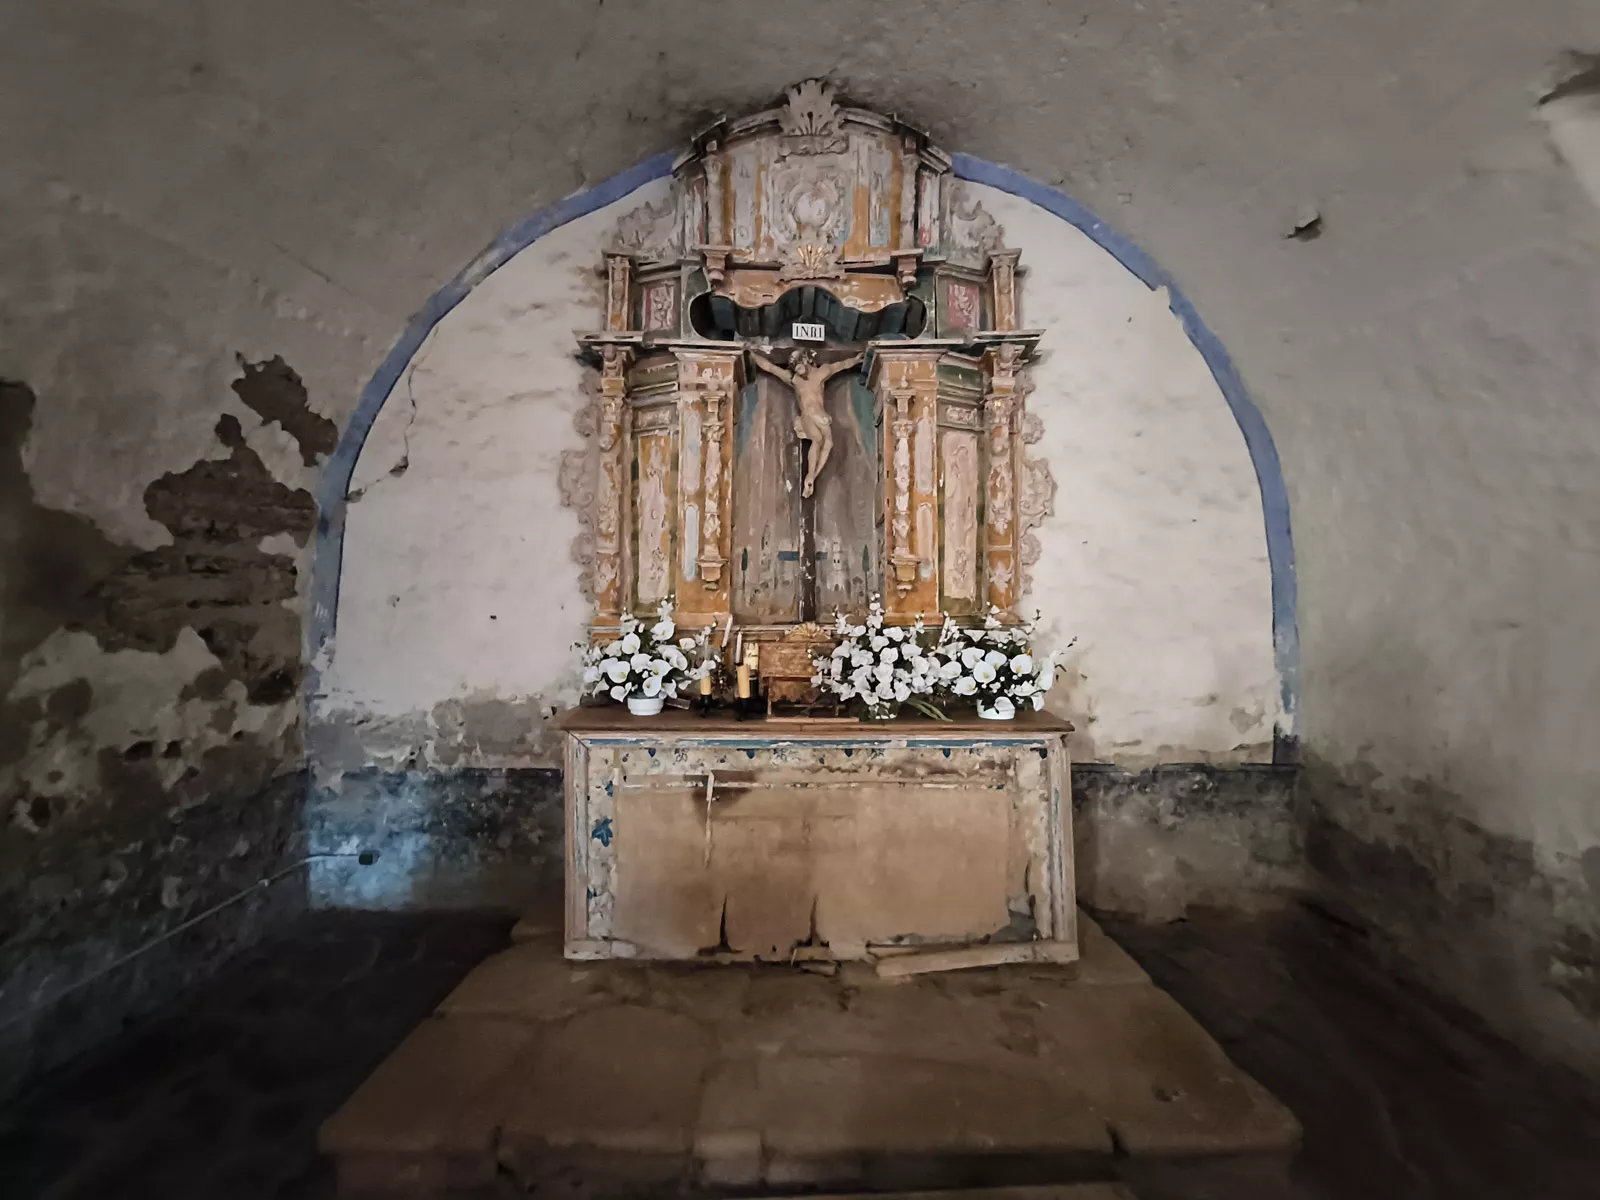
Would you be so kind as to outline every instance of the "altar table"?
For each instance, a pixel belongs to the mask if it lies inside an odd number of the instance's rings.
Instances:
[[[629,957],[708,961],[873,959],[966,947],[973,958],[944,954],[956,966],[1036,955],[1059,963],[1077,956],[1069,763],[1064,739],[1072,725],[1048,714],[1027,713],[1010,722],[905,718],[885,723],[817,724],[776,723],[670,710],[654,718],[636,718],[618,706],[577,708],[565,716],[566,955],[574,959]]]

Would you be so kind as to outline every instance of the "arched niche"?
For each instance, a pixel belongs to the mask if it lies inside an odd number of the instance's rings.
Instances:
[[[599,252],[668,204],[672,163],[663,157],[519,226],[428,305],[368,388],[327,477],[316,561],[314,636],[319,650],[312,723],[358,729],[368,761],[415,754],[453,762],[552,762],[541,716],[576,697],[570,646],[586,634],[594,610],[570,551],[585,541],[578,510],[563,503],[563,485],[584,486],[562,467],[592,444],[591,414],[604,372],[571,354],[571,330],[596,327],[606,310],[605,280],[591,270]],[[1018,607],[1041,612],[1046,645],[1078,640],[1051,704],[1079,724],[1077,756],[1124,762],[1265,759],[1275,730],[1291,729],[1294,692],[1293,569],[1286,510],[1271,441],[1216,341],[1154,264],[1060,194],[989,163],[953,155],[947,200],[980,224],[989,219],[1031,267],[1020,288],[1023,319],[1049,332],[1033,365],[1028,407],[1041,418],[1031,452],[1051,464],[1059,488],[1036,530],[1041,551]],[[469,729],[475,711],[515,714],[515,719]]]

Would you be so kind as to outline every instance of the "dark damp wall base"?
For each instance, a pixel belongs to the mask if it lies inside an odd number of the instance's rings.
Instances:
[[[311,901],[316,905],[369,908],[519,908],[560,890],[563,865],[562,777],[558,770],[532,768],[350,773],[313,790],[306,819],[312,853],[343,856],[316,860],[311,871]],[[1079,892],[1084,904],[1158,920],[1178,916],[1190,903],[1252,908],[1272,903],[1304,883],[1293,809],[1295,768],[1282,766],[1165,766],[1134,773],[1101,764],[1073,765]]]
[[[306,862],[299,824],[307,777],[295,772],[278,777],[253,797],[154,810],[141,824],[85,826],[67,864],[32,877],[36,886],[12,896],[6,912],[6,935],[0,960],[0,1096],[12,1091],[30,1077],[70,1059],[160,1007],[305,908]]]

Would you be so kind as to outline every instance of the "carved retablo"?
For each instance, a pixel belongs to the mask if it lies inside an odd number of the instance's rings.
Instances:
[[[950,172],[950,158],[916,129],[843,102],[826,81],[809,80],[791,87],[775,108],[704,129],[676,163],[669,195],[624,215],[603,247],[605,302],[599,329],[578,339],[599,380],[580,422],[589,446],[563,463],[563,493],[580,514],[579,559],[596,605],[597,629],[674,596],[682,626],[733,624],[769,639],[882,594],[892,621],[943,611],[969,618],[993,605],[1014,609],[1038,550],[1032,531],[1049,514],[1055,489],[1047,465],[1025,455],[1039,428],[1026,409],[1028,365],[1041,334],[1021,327],[1023,265],[998,224]]]

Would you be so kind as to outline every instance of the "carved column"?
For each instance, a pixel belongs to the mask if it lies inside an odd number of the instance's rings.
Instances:
[[[883,399],[882,452],[884,465],[885,577],[885,607],[891,616],[909,619],[919,613],[932,614],[939,610],[938,565],[940,539],[937,482],[937,414],[938,364],[944,348],[878,347],[871,384]]]
[[[1017,264],[1020,257],[1020,250],[1010,249],[991,252],[989,259],[990,282],[995,330],[1007,332],[1017,331],[1019,325],[1016,283]]]
[[[727,245],[726,218],[725,165],[716,142],[707,145],[707,151],[703,163],[706,182],[706,238],[708,243],[718,246]]]
[[[709,590],[715,590],[722,584],[722,572],[727,559],[723,551],[722,483],[723,475],[723,419],[722,406],[725,400],[724,384],[720,377],[704,388],[703,456],[703,489],[704,519],[701,554],[698,563],[703,584]]]
[[[1017,374],[1026,348],[1018,343],[1002,343],[989,353],[990,382],[983,404],[987,461],[984,532],[987,603],[1009,611],[1016,600],[1018,586],[1016,476],[1014,436],[1015,409],[1019,399]]]
[[[918,245],[925,250],[930,250],[940,244],[939,214],[940,210],[940,174],[925,167],[919,172],[918,185],[918,200],[917,237]]]
[[[715,623],[729,611],[732,516],[732,430],[734,402],[740,382],[741,351],[724,349],[677,349],[681,445],[680,462],[679,564],[677,594],[678,620],[688,628]]]
[[[909,410],[913,394],[909,389],[893,389],[890,394],[895,409],[892,423],[893,445],[891,469],[893,496],[890,512],[891,538],[890,562],[895,590],[903,597],[915,586],[917,559],[912,550],[911,531],[911,437],[915,426]]]
[[[626,408],[627,370],[632,358],[631,350],[610,344],[602,349],[602,370],[598,438],[599,459],[596,483],[594,589],[597,607],[597,624],[615,624],[623,612],[624,594],[622,565],[624,560],[624,531],[627,518],[625,452],[627,439],[624,424]]]
[[[707,144],[703,162],[705,185],[705,242],[700,248],[708,281],[713,287],[721,284],[725,278],[731,249],[728,243],[727,214],[726,165],[715,141]]]
[[[897,244],[899,248],[909,250],[917,247],[916,226],[917,198],[917,181],[919,162],[916,137],[907,134],[901,140],[901,189],[899,211],[899,223]]]
[[[631,253],[620,251],[606,251],[604,255],[607,269],[606,320],[606,332],[621,332],[631,329],[633,268],[634,259]]]

